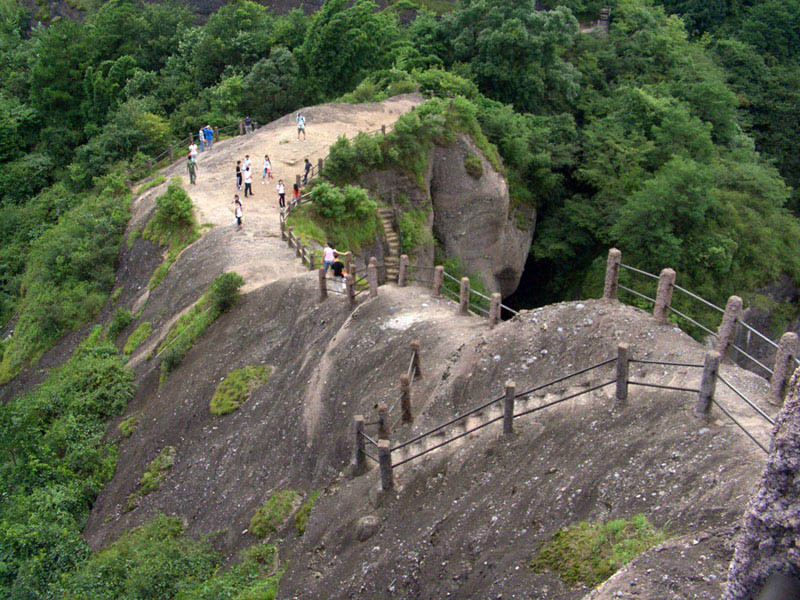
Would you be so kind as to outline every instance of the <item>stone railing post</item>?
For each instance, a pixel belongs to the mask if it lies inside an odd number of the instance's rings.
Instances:
[[[390,426],[387,405],[384,403],[379,403],[377,408],[378,420],[378,433],[379,439],[390,439]]]
[[[318,272],[319,282],[320,302],[326,300],[328,296],[327,287],[327,279],[324,268],[321,267]]]
[[[666,268],[661,271],[658,285],[656,299],[654,306],[653,313],[654,318],[661,323],[666,323],[673,293],[676,274],[672,268]]]
[[[793,359],[797,356],[798,350],[798,334],[791,332],[786,332],[780,339],[775,358],[773,373],[770,383],[770,387],[768,398],[770,402],[777,405],[781,405],[783,401],[786,389],[793,371]]]
[[[507,381],[505,385],[504,407],[503,420],[503,433],[508,435],[513,433],[514,404],[515,404],[515,385],[513,381]]]
[[[289,247],[293,247],[293,231],[291,227],[287,227],[287,242],[289,246]]]
[[[501,295],[498,293],[493,293],[491,297],[489,312],[489,325],[490,329],[495,327],[499,323],[500,319],[501,305]]]
[[[150,158],[147,159],[148,170],[152,170],[152,159]]]
[[[629,369],[629,345],[624,343],[618,345],[618,353],[616,365],[616,406],[623,407],[627,404],[628,391]]]
[[[323,158],[319,158],[318,160],[318,164],[317,173],[319,176],[322,173],[324,164],[324,160]]]
[[[441,298],[441,287],[443,283],[443,276],[444,270],[443,266],[436,266],[434,270],[434,274],[432,288],[432,296],[435,298]]]
[[[285,217],[282,212],[279,220],[280,222],[281,239],[284,240],[286,239],[286,221]]]
[[[412,350],[414,373],[414,378],[422,377],[421,365],[420,352],[420,344],[418,340],[413,340],[410,345]]]
[[[377,267],[374,261],[374,256],[367,267],[367,277],[369,289],[369,294],[370,298],[374,298],[378,296],[378,280]]]
[[[708,414],[715,391],[717,377],[719,369],[721,357],[720,353],[716,351],[712,351],[706,354],[704,366],[695,413],[696,417],[704,417]]]
[[[466,315],[469,313],[470,295],[470,282],[468,277],[462,277],[460,283],[459,310],[461,315]]]
[[[365,420],[362,415],[355,415],[353,419],[353,456],[351,462],[352,471],[354,475],[361,475],[366,469],[366,461],[364,432]]]
[[[381,125],[381,132],[384,136],[386,133],[386,125]]]
[[[408,255],[404,254],[400,256],[399,264],[398,277],[398,287],[405,287],[406,285],[407,270],[409,263],[409,259]]]
[[[308,248],[306,248],[309,267],[309,270],[314,270],[315,266],[315,256],[313,251]]]
[[[400,376],[401,398],[402,422],[405,423],[411,422],[413,418],[411,410],[411,387],[408,375],[404,374]]]
[[[238,127],[239,135],[242,135],[244,132],[244,125],[242,120],[239,120],[238,123]]]
[[[296,256],[300,258],[302,258],[303,254],[303,245],[299,238],[296,238],[295,248],[296,250]]]
[[[173,146],[170,145],[169,148],[169,154],[170,162],[173,162],[174,160],[174,150]]]
[[[615,248],[610,248],[608,255],[604,286],[603,299],[609,300],[613,300],[617,299],[619,276],[621,261],[621,251]]]
[[[382,491],[391,491],[394,487],[394,482],[392,469],[391,450],[390,441],[388,440],[382,439],[378,441],[378,453],[381,481],[381,487]]]
[[[349,252],[344,254],[345,273],[351,273],[351,256]]]
[[[720,353],[723,360],[733,340],[736,327],[736,323],[741,317],[743,302],[741,298],[737,296],[732,296],[728,299],[721,323],[718,330],[715,350]]]
[[[354,278],[352,274],[347,274],[345,277],[346,289],[346,293],[349,300],[350,306],[353,307],[356,305],[356,300],[355,291]]]

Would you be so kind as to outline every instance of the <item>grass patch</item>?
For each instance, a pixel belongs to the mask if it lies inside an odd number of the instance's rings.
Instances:
[[[193,211],[193,205],[187,193],[182,187],[180,178],[174,178],[168,186],[166,191],[156,198],[156,212],[141,234],[143,238],[163,247],[168,247],[164,262],[156,268],[148,284],[150,290],[156,288],[163,280],[169,269],[183,249],[198,239],[200,235],[198,226]]]
[[[329,240],[338,250],[357,252],[362,248],[372,243],[380,230],[380,222],[374,211],[363,218],[351,218],[347,219],[327,218],[320,215],[313,204],[307,204],[292,211],[288,220],[288,226],[292,227],[294,233],[300,237],[307,246],[312,241],[322,245]]]
[[[247,366],[247,367],[235,370],[227,374],[223,380],[217,387],[210,401],[209,407],[212,414],[219,416],[225,415],[238,409],[254,390],[266,383],[270,375],[270,368],[266,366]]]
[[[466,172],[473,178],[477,180],[481,178],[483,174],[482,161],[477,155],[470,153],[464,158],[464,164]]]
[[[160,345],[157,354],[162,356],[160,381],[163,382],[171,371],[177,366],[194,343],[211,323],[238,300],[239,296],[238,290],[244,282],[243,278],[235,273],[226,273],[221,275],[211,284],[210,288],[187,313],[181,316],[173,325]]]
[[[165,446],[159,453],[154,460],[149,463],[140,480],[137,490],[128,497],[127,504],[128,509],[131,510],[137,506],[140,499],[158,489],[165,479],[174,462],[176,452],[174,447],[170,446]]]
[[[137,349],[152,332],[152,325],[148,320],[140,324],[131,334],[128,338],[123,348],[123,354],[130,355]]]
[[[117,427],[120,434],[122,438],[127,438],[131,436],[136,429],[139,423],[139,415],[137,414],[128,417],[119,423]]]
[[[166,176],[160,175],[150,181],[145,183],[140,186],[136,192],[136,195],[140,195],[146,191],[160,185],[166,181]]]
[[[124,286],[120,286],[115,289],[114,290],[111,295],[111,301],[112,305],[116,303],[124,289]]]
[[[318,490],[313,490],[295,515],[295,524],[299,536],[303,535],[306,529],[307,523],[316,501],[320,494]]]
[[[641,513],[629,519],[618,519],[603,523],[594,523],[582,522],[559,530],[550,542],[541,547],[530,564],[536,573],[548,569],[555,572],[566,585],[573,586],[583,584],[594,587],[600,584],[632,560],[653,546],[669,538],[664,529],[657,529]]]
[[[258,537],[263,538],[276,531],[289,517],[294,509],[297,496],[297,492],[290,490],[281,490],[273,494],[264,505],[253,516],[250,523],[250,531]]]
[[[120,308],[114,312],[107,329],[107,335],[112,342],[132,321],[133,317],[130,311],[126,309]]]

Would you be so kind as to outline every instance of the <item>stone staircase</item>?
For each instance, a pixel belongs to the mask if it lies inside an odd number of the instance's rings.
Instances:
[[[381,220],[384,232],[384,236],[390,249],[384,258],[384,262],[387,281],[396,282],[398,277],[399,269],[399,235],[394,228],[394,212],[393,208],[383,207],[378,209],[378,213]]]

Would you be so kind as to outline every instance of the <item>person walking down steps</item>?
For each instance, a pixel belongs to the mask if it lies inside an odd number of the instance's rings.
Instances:
[[[335,252],[334,253],[334,261],[331,266],[331,270],[333,271],[333,280],[339,292],[343,293],[346,291],[345,278],[344,280],[345,272],[345,265],[340,259],[340,254]]]
[[[190,152],[187,157],[187,169],[190,181],[192,185],[196,184],[197,162]]]
[[[233,202],[234,206],[234,214],[236,221],[236,231],[241,231],[243,227],[243,207],[238,194],[235,194]]]

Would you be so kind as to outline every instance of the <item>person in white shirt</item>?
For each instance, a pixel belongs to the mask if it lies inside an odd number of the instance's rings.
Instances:
[[[191,159],[196,162],[197,160],[198,152],[198,148],[197,146],[193,141],[189,147],[189,152],[191,156]]]
[[[236,194],[233,201],[234,207],[234,213],[236,220],[237,227],[237,231],[242,229],[242,225],[243,209],[242,204],[239,198],[238,194]]]
[[[272,178],[272,173],[271,162],[269,156],[265,155],[263,166],[262,180],[262,184],[264,184],[267,177],[271,180]]]
[[[285,205],[285,187],[283,182],[281,178],[278,183],[276,187],[279,198],[279,207],[284,209]]]
[[[251,170],[248,166],[247,168],[245,168],[243,173],[244,189],[244,195],[246,199],[248,196],[248,191],[250,196],[254,195],[252,189],[252,174]]]
[[[306,134],[305,127],[306,121],[305,117],[298,112],[296,116],[297,128],[298,134],[297,136],[299,142],[300,138],[300,134],[302,133],[304,142],[306,139]]]
[[[249,157],[249,154],[246,154],[243,163],[243,168],[246,169],[250,168],[251,166],[251,161]]]

